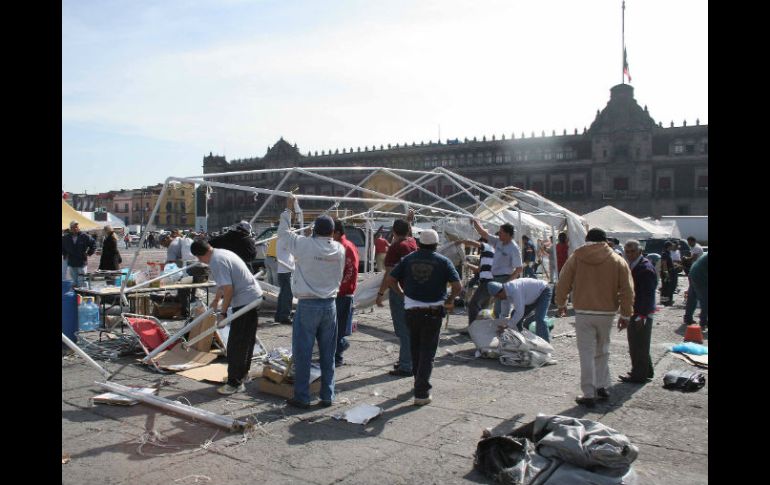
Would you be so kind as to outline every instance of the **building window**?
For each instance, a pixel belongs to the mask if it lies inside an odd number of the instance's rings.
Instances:
[[[543,159],[546,160],[551,160],[552,158],[552,152],[549,150],[548,150],[544,152]]]
[[[678,142],[674,144],[673,151],[675,155],[680,155],[684,153],[684,145],[680,142]]]
[[[629,189],[629,181],[628,177],[615,177],[613,180],[613,186],[614,190],[625,191]]]
[[[672,189],[671,177],[667,176],[663,177],[658,178],[658,191],[671,191]]]
[[[685,153],[688,154],[694,154],[695,152],[695,145],[693,144],[689,144],[685,145]]]
[[[606,159],[607,157],[607,150],[605,149],[603,149],[603,158]]]
[[[707,190],[708,188],[708,175],[699,175],[697,178],[697,183],[696,188],[700,190]]]
[[[166,203],[166,211],[169,212],[173,212],[173,203],[170,201]]]
[[[560,180],[559,180],[552,182],[552,186],[551,190],[553,194],[563,194],[564,192],[564,181]]]
[[[180,202],[180,210],[183,214],[184,213],[186,212],[185,203],[186,202]]]
[[[578,180],[573,180],[571,184],[571,192],[576,194],[585,192],[585,185],[584,180],[580,179]]]
[[[130,204],[126,203],[124,205],[124,212],[128,212],[129,210],[129,205]]]
[[[556,152],[556,159],[559,160],[563,160],[565,157],[565,155],[563,151],[560,151]]]

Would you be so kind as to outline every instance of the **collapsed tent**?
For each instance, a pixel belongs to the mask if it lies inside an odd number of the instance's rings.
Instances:
[[[630,239],[668,238],[671,234],[669,229],[668,232],[664,227],[649,223],[609,205],[584,215],[583,217],[591,228],[601,228],[606,232],[608,237],[614,237],[620,240],[621,244]]]
[[[62,198],[62,230],[68,229],[71,221],[77,221],[81,231],[97,230],[102,228],[102,226],[92,221],[73,208]]]

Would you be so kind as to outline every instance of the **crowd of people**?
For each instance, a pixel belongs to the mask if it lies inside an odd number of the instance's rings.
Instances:
[[[570,254],[567,233],[560,233],[555,244],[551,239],[534,242],[525,234],[517,244],[513,225],[505,223],[492,235],[477,219],[469,218],[480,239],[456,241],[478,251],[479,265],[466,264],[474,274],[475,291],[467,303],[468,328],[491,305],[495,317],[507,320],[497,328],[499,334],[507,328],[523,331],[526,318],[534,318],[536,336],[551,341],[546,318],[552,303],[557,307],[557,316],[566,316],[568,300],[574,310],[576,339],[581,369],[579,405],[590,406],[609,397],[609,346],[612,326],[627,332],[631,370],[617,378],[623,382],[644,384],[654,376],[650,345],[658,286],[661,305],[671,305],[684,262],[689,268],[689,285],[683,323],[693,324],[695,309],[700,306],[700,326],[708,328],[708,256],[693,237],[688,238],[690,256],[681,256],[674,243],[666,242],[661,254],[643,255],[641,242],[629,239],[622,245],[599,228],[589,229],[583,245]],[[321,373],[320,405],[331,406],[335,395],[335,368],[345,364],[344,353],[351,345],[347,338],[352,332],[353,297],[358,283],[359,256],[356,246],[345,237],[345,224],[325,214],[316,218],[307,236],[292,230],[298,203],[293,197],[288,197],[285,211],[281,214],[276,238],[267,247],[265,263],[268,276],[277,279],[279,293],[274,322],[292,324],[292,351],[294,367],[294,395],[287,403],[304,409],[311,406],[310,371],[314,343],[318,344]],[[426,405],[433,400],[430,381],[443,318],[451,311],[462,290],[460,275],[451,260],[437,252],[440,236],[432,229],[422,230],[417,239],[412,234],[414,212],[410,210],[406,218],[393,221],[391,242],[386,240],[380,230],[374,240],[376,270],[384,272],[375,303],[382,307],[387,290],[390,315],[399,344],[398,359],[388,373],[396,378],[412,377],[414,405]],[[198,261],[206,264],[217,287],[211,306],[220,319],[263,297],[261,288],[249,264],[257,257],[250,223],[242,221],[222,235],[193,234],[185,238],[178,230],[159,235],[158,244],[167,249],[167,260],[180,266]],[[227,346],[228,382],[218,390],[224,395],[244,391],[258,325],[258,305],[233,320]],[[82,281],[87,257],[95,253],[96,241],[80,231],[76,221],[62,237],[62,255],[71,279]],[[117,270],[121,262],[115,232],[105,225],[99,269]],[[204,278],[199,268],[191,273],[196,278]],[[180,291],[180,299],[189,299],[191,294]],[[292,315],[292,299],[299,301]],[[556,286],[549,282],[558,275]],[[537,277],[539,267],[545,279]]]

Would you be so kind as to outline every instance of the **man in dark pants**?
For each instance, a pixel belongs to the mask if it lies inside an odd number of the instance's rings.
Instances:
[[[224,318],[231,307],[233,314],[255,300],[262,298],[262,290],[244,262],[239,256],[229,250],[212,248],[206,240],[196,240],[191,247],[191,252],[200,261],[208,265],[212,276],[218,287],[210,308],[217,310],[218,321]],[[228,376],[226,384],[218,389],[219,394],[227,395],[245,391],[244,382],[248,375],[254,348],[258,323],[258,305],[230,323],[230,332],[227,344]]]
[[[705,330],[708,325],[708,252],[697,258],[690,268],[688,277],[690,285],[688,291],[688,298],[685,313],[685,324],[694,323],[693,318],[696,307],[699,302],[701,309],[699,320],[701,328]]]
[[[634,383],[645,383],[654,377],[654,372],[650,352],[651,334],[653,323],[651,314],[655,311],[655,292],[657,284],[657,278],[655,269],[651,262],[643,256],[639,242],[635,240],[628,240],[625,245],[625,256],[631,270],[634,286],[634,313],[630,320],[627,324],[618,324],[619,329],[627,328],[627,335],[632,368],[627,374],[619,376],[620,381]]]
[[[428,404],[432,401],[430,379],[433,367],[433,362],[438,345],[442,321],[445,314],[453,309],[455,299],[461,291],[459,276],[451,261],[444,256],[435,253],[438,242],[438,234],[433,230],[425,230],[420,233],[419,249],[403,258],[400,262],[385,279],[391,290],[403,296],[406,316],[406,322],[410,332],[410,345],[414,383],[414,404],[420,406]],[[451,283],[452,293],[447,299],[446,283]],[[403,289],[399,283],[403,281]]]
[[[476,219],[472,219],[472,224],[481,237],[487,240],[494,250],[493,260],[490,271],[494,281],[501,283],[511,281],[521,276],[523,268],[520,248],[513,239],[514,233],[514,227],[508,223],[501,225],[496,236],[489,234]],[[488,292],[485,284],[480,283],[468,305],[468,312],[477,314],[488,305],[492,297]],[[494,300],[494,312],[498,319],[501,313],[501,300]]]
[[[335,300],[337,316],[337,345],[335,355],[335,367],[343,365],[344,361],[343,353],[351,346],[345,337],[352,334],[353,297],[357,284],[359,260],[357,247],[346,238],[344,225],[342,221],[335,219],[334,224],[333,239],[341,244],[345,250],[345,263],[342,280]]]

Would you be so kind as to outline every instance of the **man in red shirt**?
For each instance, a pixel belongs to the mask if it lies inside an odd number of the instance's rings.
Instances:
[[[352,334],[352,302],[357,283],[359,260],[357,247],[345,237],[344,224],[339,220],[335,220],[334,230],[332,235],[334,240],[340,243],[345,249],[345,263],[341,283],[336,298],[337,330],[337,344],[335,354],[335,368],[344,364],[343,352],[351,346],[345,337]]]
[[[380,272],[384,270],[384,263],[387,251],[390,245],[386,239],[382,236],[382,231],[379,231],[376,238],[374,242],[375,248],[375,271]]]
[[[395,220],[393,226],[394,239],[387,252],[384,263],[385,269],[382,282],[377,296],[376,303],[380,307],[384,306],[382,301],[385,291],[388,287],[387,278],[390,273],[403,257],[417,250],[417,243],[411,235],[411,226],[414,216],[414,211],[410,209],[406,220],[400,219]],[[395,291],[389,291],[389,306],[395,332],[400,341],[399,360],[394,366],[394,370],[389,371],[390,375],[402,377],[413,376],[410,333],[406,320],[406,316],[404,304],[404,298]]]
[[[562,232],[558,236],[558,241],[559,241],[556,245],[557,267],[557,272],[561,273],[562,269],[568,258],[568,242],[566,233]]]

